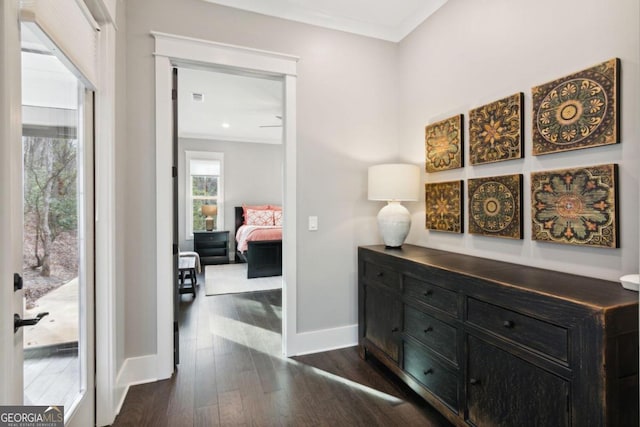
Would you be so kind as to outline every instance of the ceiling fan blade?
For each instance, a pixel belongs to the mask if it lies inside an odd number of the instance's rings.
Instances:
[[[278,124],[276,125],[262,125],[258,126],[261,128],[276,127],[282,127],[282,124]],[[282,120],[282,116],[278,115],[275,116],[275,117],[280,120]]]

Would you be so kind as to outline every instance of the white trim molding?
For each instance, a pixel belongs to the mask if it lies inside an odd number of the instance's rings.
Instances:
[[[22,375],[13,375],[23,370],[22,347],[22,332],[14,333],[13,324],[13,313],[22,314],[24,290],[15,292],[9,284],[13,282],[13,274],[22,270],[22,176],[21,113],[21,64],[19,18],[19,0],[7,0],[0,3],[0,64],[3,71],[0,75],[0,160],[0,183],[0,229],[2,236],[0,243],[0,320],[0,372],[2,376],[0,383],[0,405],[22,405],[23,386]]]
[[[297,213],[296,209],[297,203],[297,158],[296,129],[297,117],[296,100],[297,94],[296,89],[297,77],[288,74],[284,79],[285,94],[284,99],[284,127],[283,131],[284,145],[284,157],[283,161],[284,171],[283,214],[283,260],[282,335],[283,355],[288,356],[295,355],[294,343],[297,332],[297,238],[296,234],[297,226]]]
[[[145,383],[156,381],[155,372],[156,374],[156,355],[145,355],[147,356],[134,357],[126,359],[118,373],[116,384],[119,389],[127,389],[132,386]],[[122,396],[122,401],[126,395],[126,391]],[[121,406],[122,402],[121,400],[118,405]]]
[[[267,74],[275,76],[289,75],[296,76],[298,57],[279,53],[222,43],[213,42],[206,40],[152,31],[151,34],[155,37],[156,56],[163,56],[172,59],[172,63],[176,65],[189,63],[207,67],[225,67],[255,72],[259,74]]]
[[[116,384],[114,396],[114,402],[115,414],[119,413],[123,404],[130,387],[139,384],[153,382],[157,380],[155,376],[156,373],[157,359],[156,355],[148,355],[146,356],[135,357],[126,359],[118,373],[116,380]]]
[[[156,302],[157,322],[156,326],[157,342],[156,376],[161,379],[169,378],[173,372],[173,289],[174,283],[172,243],[171,233],[167,230],[172,230],[173,200],[171,192],[164,189],[172,188],[171,176],[172,158],[172,107],[171,103],[172,73],[172,66],[169,57],[155,56],[156,78],[156,246],[157,298]]]
[[[96,377],[96,425],[100,426],[112,424],[118,411],[115,404],[117,397],[116,383],[117,361],[117,319],[116,282],[115,277],[116,263],[115,164],[115,66],[115,57],[116,31],[112,24],[104,24],[101,31],[101,37],[99,45],[98,60],[100,64],[99,87],[96,93],[95,108],[95,199],[95,299],[101,303],[95,305],[96,327]]]
[[[358,344],[358,324],[335,328],[313,331],[296,334],[295,341],[292,346],[292,355],[296,356],[345,348],[354,346]]]
[[[172,66],[191,66],[232,69],[277,77],[284,80],[285,101],[284,112],[285,159],[284,164],[284,208],[283,284],[285,296],[283,300],[283,354],[290,355],[293,349],[289,345],[290,338],[297,334],[296,319],[296,202],[296,76],[298,58],[294,56],[157,32],[151,32],[155,39],[156,123],[156,227],[157,251],[156,255],[157,269],[157,338],[156,379],[169,378],[173,372],[173,284],[171,235],[172,225],[172,195],[164,190],[171,187],[172,144],[173,122],[171,108]]]

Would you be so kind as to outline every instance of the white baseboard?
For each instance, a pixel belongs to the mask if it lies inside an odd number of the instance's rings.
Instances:
[[[125,360],[117,376],[114,394],[115,412],[116,416],[120,411],[130,387],[135,385],[157,381],[157,357],[155,354],[138,357],[129,358]]]
[[[296,356],[321,352],[333,350],[357,345],[358,341],[358,324],[336,328],[321,330],[299,333],[289,339],[293,339],[293,345],[290,345],[291,353],[287,356]]]
[[[144,356],[129,358],[124,361],[116,380],[116,385],[118,388],[123,387],[128,387],[134,385],[157,381],[157,355],[153,354]]]
[[[114,399],[115,405],[112,423],[115,418],[120,412],[129,389],[129,385],[125,386],[117,386],[114,391]]]

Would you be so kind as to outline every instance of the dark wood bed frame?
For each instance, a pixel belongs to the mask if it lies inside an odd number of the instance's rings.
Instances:
[[[282,275],[282,240],[254,241],[248,242],[248,248],[246,252],[240,252],[238,249],[238,243],[236,239],[236,263],[242,263],[246,262],[248,265],[248,271],[247,278],[252,278],[274,276]],[[238,229],[244,222],[242,206],[235,206],[235,228],[234,239]]]

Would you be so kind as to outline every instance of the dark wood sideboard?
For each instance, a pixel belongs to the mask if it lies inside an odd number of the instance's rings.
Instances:
[[[358,252],[359,298],[359,340],[361,357],[374,356],[456,425],[497,426],[638,426],[638,294],[622,288],[619,283],[501,262],[404,244],[401,249],[387,249],[383,246],[359,247]]]

